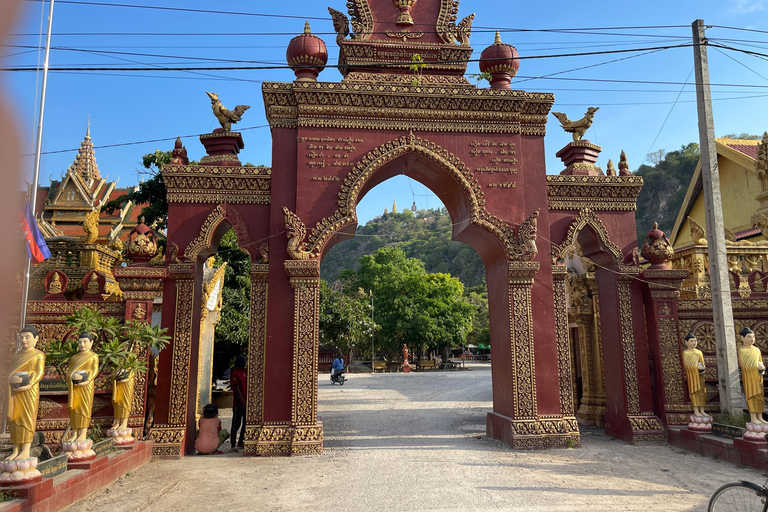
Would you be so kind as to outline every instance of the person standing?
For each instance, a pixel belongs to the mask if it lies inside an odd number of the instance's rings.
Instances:
[[[231,428],[232,452],[236,452],[238,448],[244,448],[245,419],[246,405],[247,387],[246,358],[242,355],[238,355],[235,361],[235,365],[230,378],[230,385],[233,392],[233,415]],[[238,429],[240,429],[240,436],[236,446],[235,443],[237,439]]]

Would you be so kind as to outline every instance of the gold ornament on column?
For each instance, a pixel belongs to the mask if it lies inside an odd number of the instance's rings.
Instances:
[[[414,23],[410,13],[411,8],[417,3],[417,0],[393,0],[394,5],[400,10],[400,14],[399,14],[397,19],[396,24],[401,25],[405,25],[412,26]]]

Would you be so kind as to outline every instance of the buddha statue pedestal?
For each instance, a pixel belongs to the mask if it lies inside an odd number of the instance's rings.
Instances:
[[[751,422],[746,423],[747,432],[743,435],[744,439],[753,440],[765,440],[765,434],[768,433],[768,424],[759,424]]]
[[[42,480],[42,475],[37,469],[38,457],[28,457],[30,458],[20,459],[0,461],[0,486],[18,485],[36,482]]]
[[[125,447],[133,445],[135,442],[135,438],[132,437],[132,428],[123,429],[115,428],[107,430],[107,437],[114,438],[114,442],[115,446],[120,447]]]
[[[690,415],[690,422],[688,425],[688,429],[699,432],[707,432],[712,430],[712,416],[702,416]]]
[[[82,442],[62,442],[62,453],[66,454],[69,462],[82,462],[92,460],[96,458],[96,454],[92,449],[93,440],[87,439]]]

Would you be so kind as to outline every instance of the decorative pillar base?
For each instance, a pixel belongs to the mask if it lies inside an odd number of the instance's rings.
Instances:
[[[110,429],[106,432],[107,437],[113,437],[115,446],[120,447],[127,447],[134,444],[136,442],[132,435],[132,431],[131,427],[126,429]]]
[[[267,424],[246,428],[244,444],[244,456],[283,456],[321,454],[323,450],[323,423],[319,421],[314,425],[293,426],[276,424]]]
[[[84,442],[62,442],[62,452],[66,454],[69,462],[83,462],[95,459],[97,454],[92,450],[93,441],[87,438]]]
[[[240,150],[244,148],[243,138],[239,132],[226,132],[219,128],[208,134],[204,134],[200,136],[200,140],[206,150],[207,155],[201,158],[200,165],[234,166],[240,166],[242,165],[237,156]]]
[[[639,416],[628,416],[631,428],[631,439],[628,441],[633,445],[644,444],[667,443],[667,439],[666,430],[658,417],[651,415],[643,415]]]
[[[560,174],[563,175],[590,175],[592,176],[603,175],[602,169],[595,165],[598,156],[602,148],[586,140],[570,142],[555,155],[562,160],[566,167]]]
[[[525,449],[531,449],[553,447],[572,447],[580,444],[580,435],[575,417],[566,417],[529,420],[515,420],[495,412],[489,412],[487,416],[486,435],[491,438],[499,440],[514,448]]]

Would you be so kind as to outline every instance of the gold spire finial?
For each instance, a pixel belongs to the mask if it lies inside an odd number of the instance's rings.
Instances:
[[[309,35],[311,35],[311,31],[309,21],[307,21],[309,20],[305,21],[304,34]]]
[[[88,120],[87,129],[86,138],[90,138],[90,115],[89,113]]]
[[[495,34],[495,39],[494,44],[499,45],[497,44],[502,44],[502,43],[499,30],[498,32],[497,30]]]

